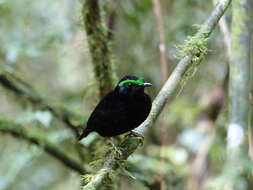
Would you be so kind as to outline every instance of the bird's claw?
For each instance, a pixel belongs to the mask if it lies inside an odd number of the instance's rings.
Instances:
[[[144,139],[145,139],[143,135],[134,131],[130,131],[130,133],[125,136],[128,137],[137,137],[135,138],[140,139],[141,146],[143,146]]]
[[[120,158],[121,157],[123,153],[122,152],[114,143],[112,137],[109,142],[110,142],[111,146],[113,149],[114,151],[115,149],[115,153],[116,153],[118,158]]]
[[[114,149],[116,154],[116,158],[120,159],[121,156],[122,158],[123,153],[122,152],[119,148],[115,146],[115,147],[112,148]]]

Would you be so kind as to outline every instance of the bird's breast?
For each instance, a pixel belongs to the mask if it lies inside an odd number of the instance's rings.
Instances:
[[[130,109],[131,109],[131,113],[133,113],[130,115],[134,116],[131,118],[136,118],[137,121],[141,120],[141,123],[144,119],[145,120],[149,113],[151,108],[151,101],[149,97],[147,96],[143,97],[142,99],[138,99],[134,101],[135,102],[130,105],[132,105]]]

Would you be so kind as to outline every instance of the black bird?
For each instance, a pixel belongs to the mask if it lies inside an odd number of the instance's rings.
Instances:
[[[152,102],[149,96],[144,92],[144,88],[153,85],[150,83],[146,83],[143,78],[139,78],[134,76],[127,75],[120,80],[117,85],[112,91],[105,95],[95,108],[88,119],[87,126],[83,131],[79,138],[79,140],[85,137],[91,132],[96,132],[104,137],[110,137],[122,134],[132,130],[140,125],[147,117],[151,109]]]

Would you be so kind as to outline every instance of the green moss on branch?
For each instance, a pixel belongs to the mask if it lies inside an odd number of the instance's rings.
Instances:
[[[84,185],[82,189],[85,190],[93,190],[100,189],[106,182],[111,173],[119,167],[119,163],[126,160],[138,147],[142,142],[141,138],[137,138],[132,136],[127,136],[129,137],[125,138],[118,148],[122,151],[122,155],[119,156],[118,153],[114,150],[112,150],[106,158],[102,168],[96,173],[98,174],[84,176],[83,183]]]
[[[99,0],[85,0],[83,7],[83,11],[82,9],[84,23],[88,41],[89,48],[93,64],[96,79],[98,83],[99,87],[100,97],[103,97],[107,93],[113,88],[113,82],[114,74],[113,70],[110,43],[108,37],[108,32],[106,27],[101,16],[101,9],[99,4]]]

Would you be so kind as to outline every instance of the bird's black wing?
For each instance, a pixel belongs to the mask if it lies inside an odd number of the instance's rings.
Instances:
[[[102,136],[108,136],[105,134],[109,133],[113,133],[116,132],[118,127],[124,127],[124,125],[127,125],[127,120],[129,113],[127,102],[121,99],[119,96],[115,95],[115,92],[111,92],[104,97],[96,107],[92,113],[89,119],[87,124],[87,128],[92,129],[90,130],[99,132]],[[102,134],[101,133],[104,133],[104,135]]]

